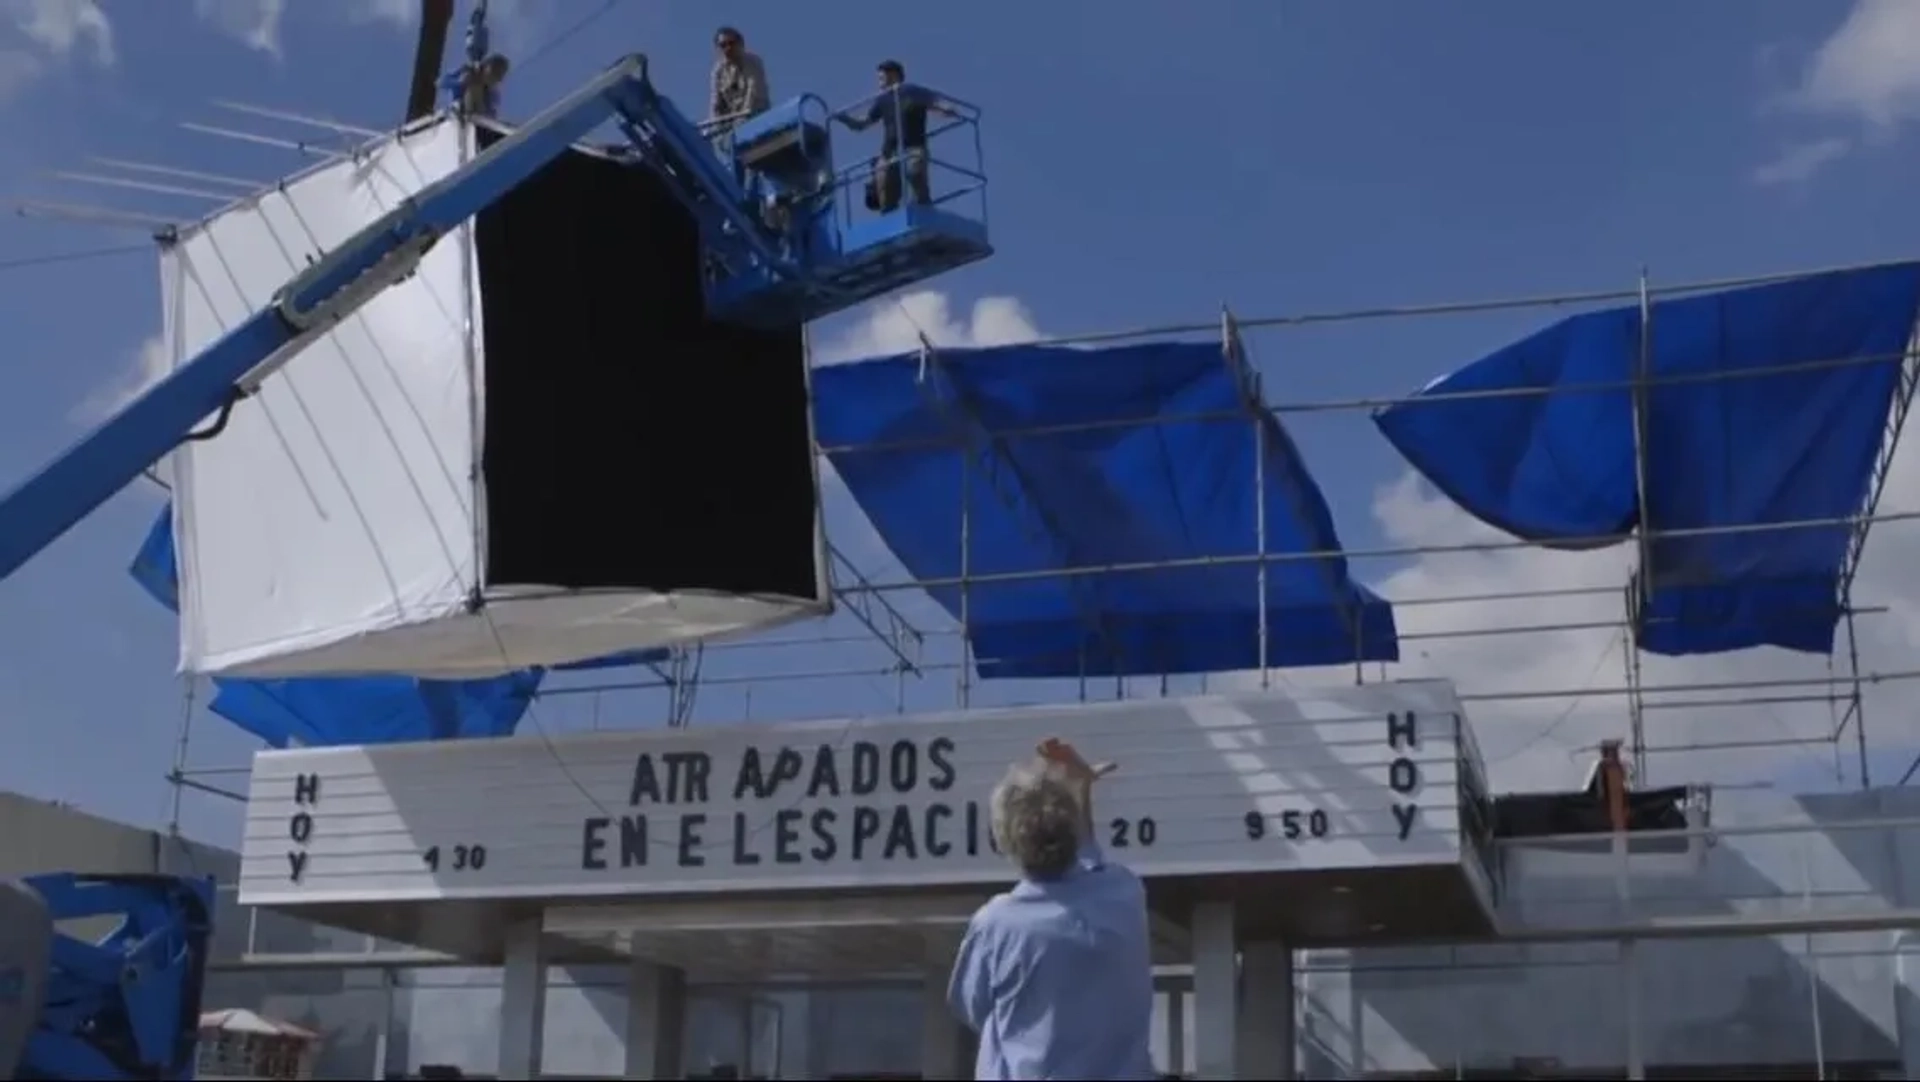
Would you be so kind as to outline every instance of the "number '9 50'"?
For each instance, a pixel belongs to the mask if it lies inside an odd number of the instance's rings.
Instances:
[[[1288,840],[1325,838],[1330,832],[1330,818],[1324,810],[1316,809],[1304,811],[1291,809],[1272,816],[1256,811],[1248,811],[1244,818],[1246,833],[1249,839],[1258,840],[1273,834]]]

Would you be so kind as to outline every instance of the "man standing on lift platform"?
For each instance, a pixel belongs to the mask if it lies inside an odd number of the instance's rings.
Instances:
[[[863,131],[877,123],[883,125],[883,141],[873,177],[868,182],[865,201],[868,208],[887,214],[900,206],[903,165],[913,202],[931,204],[927,148],[929,112],[955,116],[953,110],[929,90],[905,83],[903,64],[887,59],[877,66],[880,92],[863,112],[848,111],[839,117],[852,130]]]
[[[770,92],[763,62],[759,56],[745,48],[743,35],[733,27],[723,26],[715,33],[715,47],[718,54],[711,76],[709,116],[703,128],[710,135],[729,130],[744,120],[770,108]]]

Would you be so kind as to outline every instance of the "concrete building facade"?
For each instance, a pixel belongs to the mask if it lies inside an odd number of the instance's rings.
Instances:
[[[1798,798],[1761,792],[1722,794],[1700,843],[1654,851],[1637,843],[1624,896],[1613,874],[1614,856],[1592,841],[1531,840],[1500,845],[1501,909],[1523,936],[1501,943],[1302,952],[1295,961],[1296,1069],[1303,1078],[1577,1076],[1920,1077],[1920,965],[1908,915],[1920,906],[1920,792],[1886,789]],[[474,1074],[493,1070],[501,997],[498,970],[422,962],[402,946],[225,906],[207,1007],[242,1006],[324,1032],[321,1077],[366,1079],[450,1063]],[[916,986],[876,982],[827,986],[708,986],[691,989],[683,1046],[688,1074],[726,1068],[784,1078],[910,1075],[918,1069],[921,996]],[[15,875],[48,870],[197,871],[232,879],[235,856],[22,797],[0,794],[0,866]],[[546,1003],[545,1071],[552,1076],[619,1077],[625,1040],[627,972],[605,966],[556,971]],[[1194,1062],[1190,1003],[1177,972],[1164,980],[1163,1008],[1188,1023],[1155,1034],[1166,1068]],[[1642,933],[1632,941],[1594,931],[1628,926]],[[1831,931],[1805,921],[1809,911],[1828,920]]]

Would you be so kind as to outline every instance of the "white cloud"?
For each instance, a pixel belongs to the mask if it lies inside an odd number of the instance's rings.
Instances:
[[[1548,693],[1470,705],[1470,718],[1497,789],[1548,789],[1580,784],[1599,741],[1629,735],[1624,640],[1625,592],[1635,552],[1629,544],[1592,552],[1561,552],[1527,547],[1429,553],[1387,565],[1360,560],[1353,570],[1396,605],[1404,662],[1385,668],[1389,677],[1439,676],[1452,679],[1463,694]],[[1644,689],[1712,686],[1704,691],[1645,695],[1645,701],[1670,704],[1644,713],[1649,748],[1773,741],[1777,746],[1659,753],[1649,756],[1650,783],[1755,781],[1795,767],[1833,771],[1834,748],[1819,742],[1836,724],[1822,685],[1731,690],[1758,681],[1825,680],[1846,675],[1843,646],[1836,662],[1770,649],[1696,658],[1641,657]],[[914,349],[920,328],[938,345],[1006,344],[1040,337],[1028,310],[1012,298],[990,298],[958,312],[944,295],[926,290],[868,309],[862,320],[820,352],[824,363]],[[1920,561],[1920,524],[1895,521],[1877,526],[1854,590],[1855,605],[1888,610],[1858,616],[1862,673],[1920,669],[1920,581],[1908,570]],[[1369,511],[1384,545],[1395,549],[1509,543],[1511,539],[1472,519],[1408,472],[1377,489]],[[1920,745],[1920,717],[1908,683],[1893,683],[1864,690],[1869,737],[1876,746]],[[1920,512],[1920,434],[1913,434],[1897,453],[1880,510],[1890,514]],[[1276,685],[1351,682],[1352,667],[1275,673]],[[1840,756],[1851,780],[1855,758],[1849,733]],[[1229,674],[1211,686],[1248,684],[1252,674]],[[1537,596],[1584,587],[1602,591],[1583,596]],[[1455,604],[1413,604],[1432,598],[1483,598]],[[1342,522],[1343,535],[1352,543],[1360,524]],[[1677,710],[1670,705],[1690,701],[1723,704]],[[829,517],[829,531],[842,529],[842,517]],[[1796,697],[1822,702],[1755,702]],[[1460,635],[1462,631],[1507,631],[1502,634]],[[1312,463],[1324,477],[1330,464]]]
[[[0,12],[21,33],[46,53],[63,59],[78,50],[88,50],[96,63],[107,67],[115,62],[114,36],[110,21],[96,0],[0,0]]]
[[[374,22],[387,23],[401,29],[411,28],[418,22],[421,6],[418,0],[353,0],[347,9],[349,20],[356,23],[367,23]]]
[[[162,334],[155,334],[144,341],[135,351],[129,363],[108,382],[86,397],[73,412],[72,419],[79,424],[94,424],[110,416],[171,371],[172,355]]]
[[[829,364],[918,350],[922,332],[934,346],[955,348],[998,346],[1033,340],[1041,336],[1030,312],[1018,300],[1008,297],[985,297],[975,302],[970,312],[954,314],[950,299],[943,293],[927,290],[878,301],[863,310],[856,325],[815,349],[816,364]]]
[[[3,103],[34,80],[41,72],[43,67],[41,61],[31,53],[24,50],[0,50],[0,103]]]
[[[1920,115],[1920,5],[1907,0],[1858,0],[1840,26],[1813,54],[1794,99],[1802,107],[1864,122],[1885,129]]]
[[[112,66],[116,58],[113,30],[109,19],[94,0],[0,0],[0,18],[25,40],[22,46],[0,48],[0,104],[12,99],[49,70],[48,60],[64,61],[78,53],[100,67]]]
[[[1794,88],[1777,104],[1841,128],[1839,133],[1792,143],[1777,158],[1754,171],[1754,182],[1764,184],[1788,184],[1804,182],[1857,147],[1861,139],[1889,139],[1904,124],[1920,117],[1920,4],[1909,0],[1856,0],[1843,21],[1808,59]]]
[[[194,0],[195,13],[200,19],[250,48],[277,58],[281,55],[281,28],[285,13],[286,0]]]
[[[1793,144],[1785,147],[1777,157],[1755,169],[1752,178],[1755,183],[1763,185],[1796,184],[1805,182],[1826,166],[1845,156],[1852,147],[1852,142],[1846,138],[1835,136]]]

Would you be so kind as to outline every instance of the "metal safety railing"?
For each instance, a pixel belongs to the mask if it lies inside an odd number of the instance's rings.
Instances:
[[[837,170],[832,186],[843,230],[856,220],[854,201],[844,196],[858,187],[863,193],[887,181],[890,170],[903,206],[914,199],[913,172],[924,171],[927,198],[920,205],[938,207],[986,223],[984,156],[979,124],[981,109],[969,103],[922,87],[909,86],[872,95],[834,113],[835,119],[877,117],[876,107],[891,111],[892,131],[906,133],[907,111],[916,107],[915,96],[927,110],[926,141],[919,147],[902,146],[891,156],[876,153]]]
[[[1504,890],[1499,909],[1502,936],[1547,939],[1733,935],[1920,927],[1920,900],[1906,896],[1904,866],[1920,857],[1920,815],[1864,815],[1826,820],[1802,819],[1748,825],[1692,826],[1682,830],[1534,837],[1497,841]]]

